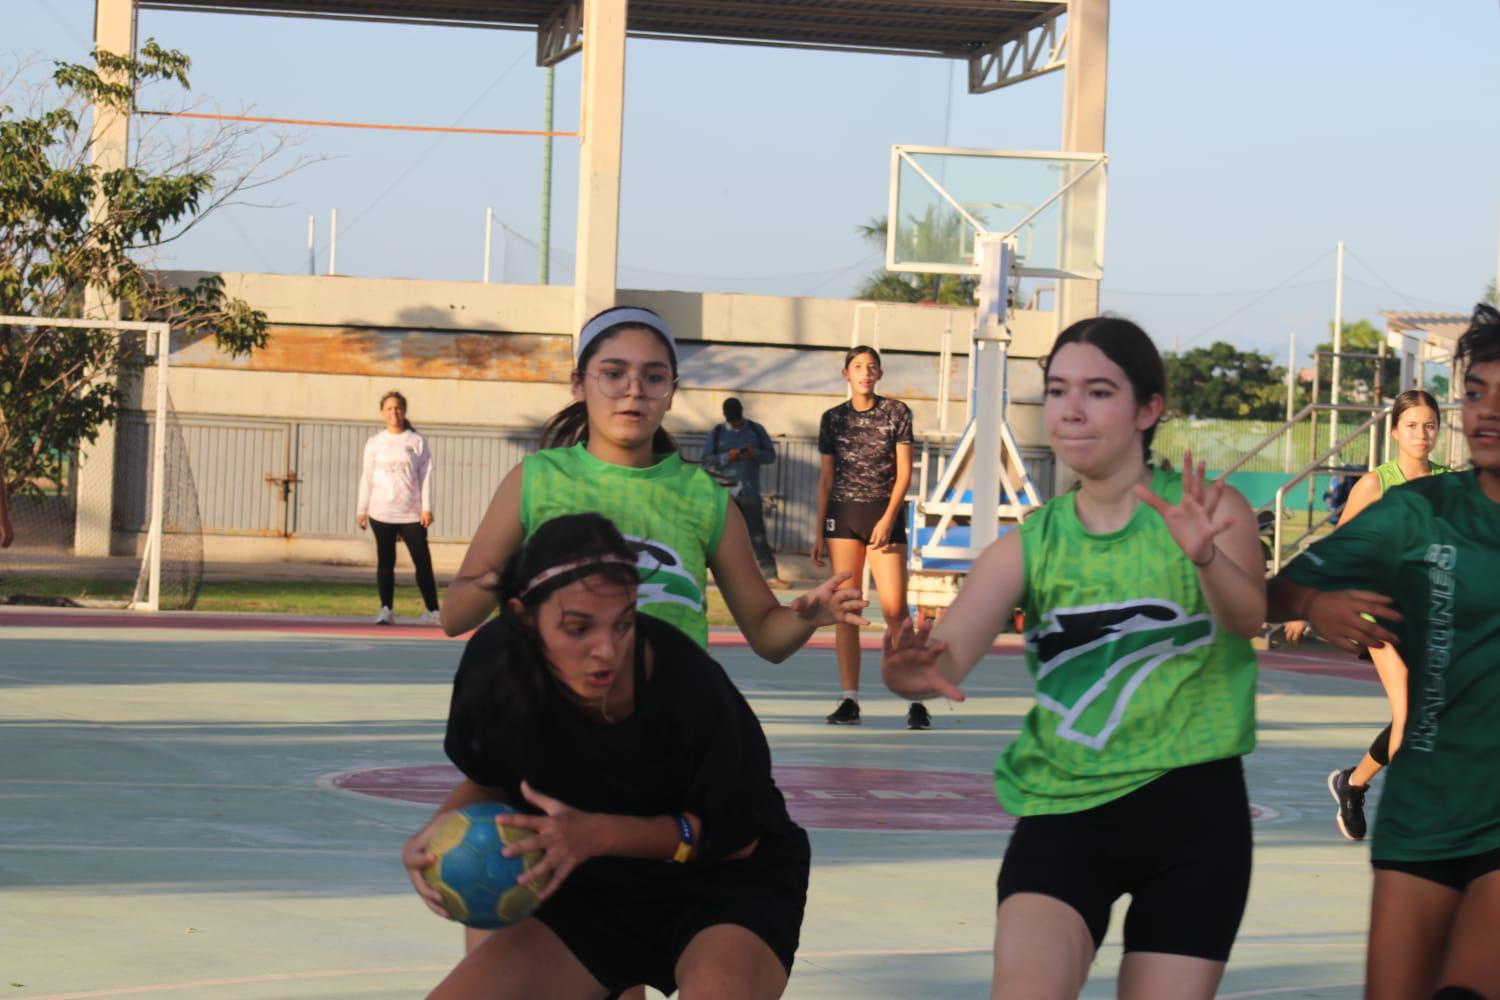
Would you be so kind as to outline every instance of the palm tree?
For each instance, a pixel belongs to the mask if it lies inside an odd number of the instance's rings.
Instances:
[[[972,275],[924,274],[888,271],[883,268],[870,275],[854,295],[856,299],[915,303],[924,302],[960,306],[973,305],[977,280]],[[925,217],[915,220],[906,234],[905,258],[921,260],[956,259],[962,239],[961,220],[953,213],[938,218],[930,205]],[[860,236],[883,248],[887,240],[888,219],[879,217],[857,227]]]

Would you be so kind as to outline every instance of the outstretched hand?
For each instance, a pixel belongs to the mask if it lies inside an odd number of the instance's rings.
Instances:
[[[862,626],[871,624],[859,614],[868,604],[857,587],[844,586],[854,575],[848,571],[843,571],[827,579],[815,589],[796,598],[789,606],[799,617],[820,627],[831,624],[844,624]]]
[[[582,863],[601,853],[598,823],[602,816],[577,810],[556,799],[536,791],[525,781],[521,786],[522,794],[530,803],[543,810],[544,815],[508,814],[495,817],[497,825],[515,827],[532,831],[532,836],[506,847],[503,852],[507,858],[535,851],[543,852],[542,860],[518,877],[517,884],[531,884],[539,887],[538,899],[544,901],[553,895],[570,874]]]
[[[1315,592],[1306,606],[1306,618],[1328,642],[1340,648],[1357,651],[1367,646],[1376,648],[1398,642],[1397,637],[1378,623],[1377,618],[1401,622],[1403,616],[1394,608],[1392,599],[1386,595],[1364,590]]]
[[[907,617],[895,631],[888,629],[883,638],[883,652],[881,664],[882,679],[890,691],[907,699],[920,700],[940,696],[959,702],[966,700],[965,692],[944,678],[935,662],[948,648],[946,642],[930,639],[932,624],[920,613],[915,622]]]
[[[1189,450],[1184,455],[1181,483],[1183,496],[1177,504],[1169,503],[1144,484],[1137,484],[1134,488],[1137,497],[1160,515],[1174,541],[1194,564],[1200,567],[1207,566],[1215,556],[1217,537],[1235,524],[1233,514],[1217,515],[1217,509],[1227,487],[1223,477],[1210,484],[1205,482],[1205,462],[1194,464],[1192,454]]]

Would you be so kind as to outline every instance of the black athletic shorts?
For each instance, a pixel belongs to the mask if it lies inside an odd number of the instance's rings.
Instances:
[[[823,534],[826,539],[853,539],[861,541],[868,545],[875,527],[887,509],[888,501],[878,500],[871,501],[829,500]],[[904,503],[899,509],[887,545],[907,545],[906,508]]]
[[[1105,936],[1114,902],[1125,893],[1132,897],[1123,926],[1125,951],[1158,952],[1227,962],[1244,910],[1250,882],[1252,840],[1248,797],[1240,757],[1175,769],[1121,799],[1078,813],[1020,818],[1003,860],[997,886],[999,902],[1016,893],[1041,893],[1066,903],[1082,916],[1097,949]]]
[[[802,829],[762,841],[751,858],[695,867],[695,871],[672,872],[670,878],[641,880],[635,887],[590,885],[585,878],[575,882],[582,868],[533,915],[548,926],[593,976],[613,994],[643,983],[669,995],[676,991],[675,966],[682,952],[699,932],[713,925],[731,924],[747,928],[770,947],[790,975],[803,921],[810,866],[810,844]]]
[[[1375,869],[1401,872],[1443,885],[1461,892],[1474,880],[1500,870],[1500,849],[1495,849],[1475,855],[1445,859],[1425,861],[1372,860],[1372,865]]]

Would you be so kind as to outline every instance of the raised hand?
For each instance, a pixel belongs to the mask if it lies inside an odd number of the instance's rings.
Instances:
[[[517,883],[542,885],[537,898],[545,902],[579,865],[600,853],[599,823],[604,817],[574,809],[561,801],[536,791],[523,781],[521,789],[524,798],[545,812],[543,816],[513,814],[496,816],[496,824],[530,830],[534,835],[504,848],[505,857],[512,857],[532,851],[543,851],[543,860],[518,877]]]
[[[827,579],[815,589],[796,598],[789,606],[800,617],[819,626],[831,624],[845,624],[861,626],[871,624],[858,613],[869,605],[857,587],[844,586],[854,575],[849,571],[843,571]]]
[[[1172,538],[1195,565],[1205,567],[1214,559],[1217,550],[1215,539],[1235,524],[1233,515],[1216,516],[1217,509],[1227,485],[1222,478],[1210,484],[1205,483],[1205,462],[1193,463],[1192,452],[1184,453],[1182,478],[1182,496],[1179,503],[1171,504],[1159,496],[1148,486],[1139,484],[1134,487],[1137,498],[1150,506],[1161,516]]]
[[[897,630],[887,630],[883,638],[883,653],[881,663],[882,678],[889,690],[907,699],[919,700],[940,696],[960,702],[967,698],[963,691],[943,677],[936,664],[937,659],[947,650],[947,643],[929,638],[932,624],[920,613],[914,623],[911,618],[904,619]]]

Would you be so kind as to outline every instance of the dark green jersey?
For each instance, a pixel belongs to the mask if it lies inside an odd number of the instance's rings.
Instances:
[[[706,647],[708,635],[706,612],[707,564],[722,535],[729,495],[698,466],[686,464],[676,452],[645,468],[622,467],[597,459],[581,444],[569,448],[546,449],[524,459],[520,519],[525,538],[549,519],[565,514],[596,513],[609,518],[638,552],[641,578],[638,601],[640,611],[670,623]]]
[[[1122,529],[1108,534],[1088,533],[1077,517],[1074,492],[1049,502],[1020,526],[1025,568],[1026,661],[1035,681],[1037,703],[1026,716],[1019,736],[1001,754],[994,773],[1001,806],[1014,815],[1073,813],[1107,803],[1141,787],[1174,768],[1245,754],[1254,747],[1256,659],[1248,641],[1220,628],[1202,592],[1196,572],[1155,511],[1142,502]],[[1171,503],[1181,499],[1181,475],[1158,470],[1153,474],[1152,489]]]
[[[1288,565],[1282,574],[1292,582],[1320,590],[1373,589],[1390,595],[1405,620],[1391,629],[1402,638],[1399,650],[1408,666],[1408,715],[1404,740],[1390,767],[1376,823],[1371,854],[1378,860],[1431,860],[1465,856],[1500,848],[1500,784],[1491,777],[1500,754],[1500,505],[1483,494],[1474,471],[1425,478],[1392,488],[1378,501]]]

